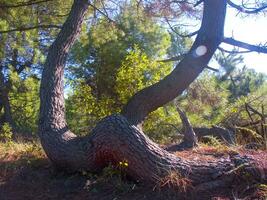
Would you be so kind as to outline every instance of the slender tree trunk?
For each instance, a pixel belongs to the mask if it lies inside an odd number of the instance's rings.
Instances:
[[[250,172],[250,168],[253,162],[243,158],[238,158],[232,157],[223,161],[200,163],[192,161],[188,161],[169,153],[162,149],[148,138],[138,129],[132,125],[134,120],[138,123],[144,114],[140,115],[140,108],[133,102],[128,104],[128,107],[132,104],[139,116],[133,118],[120,115],[112,115],[105,118],[99,122],[90,135],[83,137],[77,137],[68,129],[65,118],[65,113],[63,91],[63,74],[66,57],[69,49],[80,31],[81,24],[87,8],[87,1],[83,0],[75,0],[70,13],[59,34],[55,41],[50,48],[47,58],[42,76],[40,94],[41,102],[39,128],[39,134],[42,145],[47,155],[56,166],[72,170],[79,170],[83,169],[91,171],[98,171],[110,163],[117,165],[121,161],[128,161],[128,166],[126,172],[129,176],[142,181],[155,182],[174,171],[189,179],[193,185],[198,185],[198,188],[206,188],[212,185],[218,185],[218,181],[225,184],[232,180],[237,175],[231,171],[240,165],[234,160],[238,159],[249,164],[241,168],[246,172],[252,174],[257,179],[261,178],[259,171]],[[181,69],[178,69],[164,80],[156,85],[149,94],[153,95],[157,92],[168,96],[167,99],[158,95],[154,96],[160,100],[151,101],[154,106],[147,106],[151,99],[142,97],[144,101],[138,102],[145,104],[146,114],[157,106],[161,106],[164,103],[177,95],[176,88],[173,83],[181,84],[183,88],[192,81],[202,69],[202,64],[207,63],[212,54],[220,41],[222,32],[226,5],[226,0],[205,0],[205,5],[204,16],[202,25],[206,28],[212,28],[211,35],[205,33],[204,28],[202,27],[196,43],[181,65]],[[195,51],[198,47],[204,45],[208,48],[206,54],[195,58],[193,55],[200,54],[199,49]],[[181,76],[189,76],[189,80],[182,79],[178,82],[173,80]],[[208,14],[217,15],[213,18],[217,23],[211,21],[212,17]],[[135,116],[132,110],[132,114],[126,116]],[[199,68],[199,63],[202,63]]]
[[[3,102],[4,114],[4,118],[5,122],[9,123],[12,128],[16,127],[15,126],[15,123],[13,119],[12,114],[10,102],[9,98],[8,93],[4,91],[0,96],[1,96]]]
[[[9,123],[9,124],[14,130],[15,126],[15,123],[12,116],[12,112],[9,97],[9,88],[4,81],[4,76],[1,70],[0,73],[0,91],[1,105],[4,110],[4,112],[3,121]],[[1,108],[0,110],[1,112]]]
[[[178,151],[179,151],[192,148],[196,146],[197,146],[198,139],[191,124],[184,111],[182,111],[177,105],[176,108],[179,114],[183,126],[182,130],[182,134],[184,135],[183,141],[179,144],[175,144],[167,147],[166,150],[171,152]]]

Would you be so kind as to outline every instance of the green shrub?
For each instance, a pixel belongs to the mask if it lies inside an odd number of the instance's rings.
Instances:
[[[4,123],[1,128],[0,131],[0,140],[6,141],[7,142],[11,141],[13,133],[12,134],[12,129],[10,125],[8,123]]]
[[[210,135],[206,136],[205,135],[202,139],[202,142],[210,146],[216,147],[221,146],[222,146],[222,144],[218,138]]]

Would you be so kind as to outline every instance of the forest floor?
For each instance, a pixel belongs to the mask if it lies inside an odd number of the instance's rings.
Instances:
[[[123,180],[118,172],[110,167],[105,168],[102,173],[97,175],[84,172],[73,174],[68,174],[54,170],[48,159],[47,159],[38,142],[11,142],[7,143],[0,143],[0,200],[97,200],[158,200],[162,199],[166,200],[171,199],[180,200],[178,199],[215,200],[232,200],[240,199],[248,200],[252,199],[259,200],[267,200],[267,185],[259,184],[254,183],[245,189],[243,187],[239,190],[232,190],[239,187],[230,186],[221,190],[197,194],[191,189],[172,188],[166,184],[164,188],[162,185],[150,186],[127,180]],[[254,159],[267,159],[267,155],[266,151],[250,151],[239,148],[231,148],[223,146],[215,147],[204,145],[190,151],[175,152],[175,154],[186,159],[202,162],[206,162],[218,159],[222,160],[227,158],[230,154],[237,153],[253,156]]]

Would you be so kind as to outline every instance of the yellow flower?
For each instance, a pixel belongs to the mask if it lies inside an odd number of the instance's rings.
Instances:
[[[123,164],[127,167],[128,167],[128,163],[126,162]]]
[[[234,113],[238,112],[238,109],[236,108],[232,108],[232,112]]]

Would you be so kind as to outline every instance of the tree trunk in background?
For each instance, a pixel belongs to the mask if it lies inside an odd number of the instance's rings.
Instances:
[[[68,129],[65,118],[65,114],[63,90],[63,75],[66,58],[69,49],[80,31],[82,21],[88,6],[86,0],[75,0],[69,15],[56,39],[50,48],[45,64],[42,76],[40,92],[41,103],[40,111],[39,134],[42,145],[47,155],[56,166],[66,169],[73,170],[82,170],[97,171],[110,164],[118,165],[120,161],[124,161],[128,162],[126,173],[135,179],[147,182],[157,182],[163,177],[167,176],[173,171],[180,175],[189,179],[192,184],[204,189],[211,186],[223,186],[223,184],[229,184],[237,174],[230,171],[239,166],[237,159],[247,163],[242,169],[247,173],[252,174],[255,179],[261,179],[261,174],[257,171],[249,170],[255,161],[242,158],[237,158],[233,156],[223,161],[201,163],[192,161],[188,161],[169,153],[161,148],[153,142],[132,124],[137,124],[150,112],[173,98],[189,85],[201,71],[210,58],[222,38],[225,12],[226,6],[226,0],[205,0],[204,16],[201,30],[190,52],[172,74],[162,81],[138,94],[127,104],[126,108],[131,108],[131,112],[125,112],[126,118],[121,115],[112,115],[101,120],[89,135],[85,137],[77,137]],[[201,54],[198,47],[206,45],[208,51],[199,57],[193,55]],[[148,98],[143,95],[153,95]],[[177,85],[178,84],[180,89],[177,92]],[[142,106],[136,106],[138,102]],[[267,170],[262,167],[261,170]],[[187,75],[189,79],[185,79]]]
[[[193,129],[199,139],[200,139],[206,136],[212,136],[217,138],[231,145],[235,144],[235,137],[233,132],[228,129],[221,127],[217,126],[213,126],[209,128],[207,127],[194,127]]]
[[[3,104],[4,112],[4,121],[10,124],[10,125],[13,129],[15,127],[15,123],[13,119],[12,114],[11,107],[8,94],[7,92],[2,92],[0,96],[1,96]]]
[[[177,106],[176,108],[178,112],[182,122],[183,126],[183,132],[182,130],[184,137],[183,142],[185,145],[185,147],[191,148],[195,146],[197,146],[197,138],[192,126],[184,111],[183,111]]]
[[[4,114],[2,120],[3,118],[3,122],[7,122],[14,130],[15,128],[15,123],[13,119],[12,114],[10,102],[9,97],[9,87],[8,89],[4,81],[4,76],[2,72],[2,70],[0,70],[0,98],[1,100],[0,105],[1,103],[0,112],[2,108],[4,110]]]
[[[177,105],[176,108],[178,112],[183,125],[182,132],[183,136],[184,134],[183,141],[179,144],[175,144],[167,147],[166,150],[171,152],[178,151],[179,151],[192,148],[196,146],[197,146],[198,139],[191,124],[184,111],[182,111]]]

